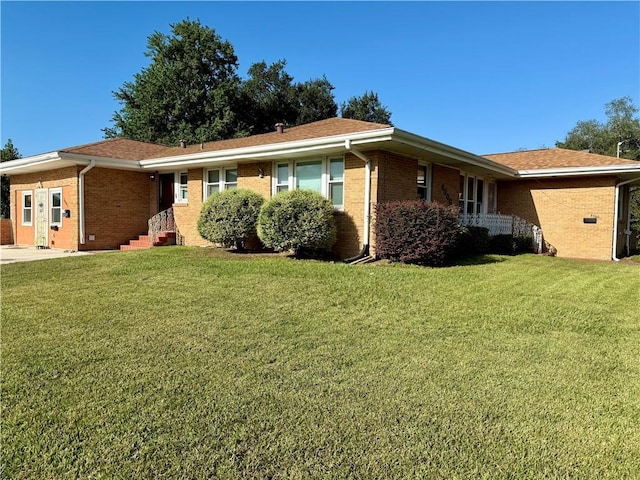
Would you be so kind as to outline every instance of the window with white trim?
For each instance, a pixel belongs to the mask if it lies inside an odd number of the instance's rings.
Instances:
[[[177,188],[175,189],[176,195],[176,203],[188,203],[188,174],[187,170],[182,172],[176,172],[175,177],[175,183]]]
[[[22,226],[32,226],[33,212],[33,195],[32,191],[21,191],[22,203]]]
[[[205,201],[211,194],[225,190],[237,189],[237,168],[233,167],[234,168],[226,168],[210,169],[205,171],[204,180],[204,189]]]
[[[333,158],[329,160],[329,196],[334,206],[344,206],[344,160],[341,158]]]
[[[484,179],[467,174],[461,173],[460,178],[459,209],[459,213],[469,215],[486,213],[485,208],[485,194]]]
[[[56,188],[54,189],[50,189],[50,225],[60,227],[62,226],[62,188]]]
[[[288,162],[286,163],[278,163],[275,168],[276,171],[274,177],[275,184],[274,193],[276,194],[280,192],[287,191],[290,189],[290,166]]]
[[[418,198],[427,201],[431,201],[431,170],[430,165],[426,164],[419,164],[417,171],[417,190]]]
[[[335,208],[342,208],[344,204],[344,158],[340,156],[286,162],[274,163],[273,184],[272,191],[274,195],[280,192],[296,189],[305,189],[315,191],[319,193],[330,200]]]

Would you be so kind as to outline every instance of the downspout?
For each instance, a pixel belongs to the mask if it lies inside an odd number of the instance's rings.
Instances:
[[[84,190],[84,186],[85,174],[90,171],[94,167],[96,163],[95,159],[92,159],[87,167],[80,171],[79,176],[79,222],[80,244],[83,245],[85,244],[85,213]]]
[[[371,160],[362,153],[352,147],[350,139],[345,139],[345,146],[346,150],[352,153],[359,158],[364,161],[365,165],[364,208],[364,222],[363,245],[362,250],[354,257],[343,260],[346,263],[352,263],[365,258],[369,256],[370,242],[370,214],[371,192]]]
[[[614,224],[612,244],[612,260],[617,261],[621,261],[617,256],[617,245],[618,227],[619,207],[620,187],[638,181],[640,181],[640,177],[626,181],[616,184],[615,195],[614,218]],[[625,233],[627,236],[626,243],[628,249],[629,246],[630,224],[631,216],[629,211],[627,218],[627,223]],[[627,209],[630,209],[630,205],[628,205]]]

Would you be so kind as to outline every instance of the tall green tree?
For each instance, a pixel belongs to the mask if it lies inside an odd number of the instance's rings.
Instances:
[[[285,71],[286,61],[282,60],[269,65],[264,61],[252,64],[248,72],[248,78],[241,84],[241,103],[239,115],[244,126],[249,134],[255,134],[273,132],[275,123],[282,123],[292,125],[296,125],[299,108],[296,98],[297,92],[293,77]]]
[[[323,74],[323,78],[313,79],[296,85],[296,95],[298,110],[295,125],[299,125],[335,117],[337,116],[338,108],[333,94],[334,87]]]
[[[617,155],[618,146],[620,142],[620,157],[635,160],[640,160],[640,119],[637,115],[638,110],[630,97],[624,97],[610,101],[604,106],[607,120],[604,124],[594,119],[583,121],[578,121],[576,125],[565,137],[564,141],[556,141],[556,147],[576,150],[588,150],[592,153],[613,156]]]
[[[143,141],[167,144],[175,144],[182,140],[193,143],[229,138],[235,135],[238,129],[238,121],[234,113],[241,79],[237,74],[238,62],[232,44],[222,39],[213,29],[187,19],[171,26],[172,35],[155,32],[149,36],[146,55],[151,58],[151,63],[135,76],[133,81],[124,83],[113,95],[123,107],[112,116],[113,126],[103,129],[106,138],[123,137]]]
[[[4,174],[0,180],[1,181],[0,188],[0,218],[8,218],[10,215],[10,178]],[[4,162],[20,158],[22,157],[18,150],[13,144],[11,139],[8,139],[4,147],[2,148],[0,161]]]
[[[368,91],[359,97],[353,97],[341,105],[341,117],[377,123],[392,125],[391,120],[391,113],[379,100],[377,93]]]

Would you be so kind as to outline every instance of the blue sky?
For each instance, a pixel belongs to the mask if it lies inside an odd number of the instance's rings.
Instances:
[[[554,146],[580,120],[605,119],[604,104],[627,95],[640,107],[640,2],[206,2],[1,2],[1,142],[11,138],[24,157],[101,139],[114,111],[120,107],[111,94],[147,64],[146,40],[153,31],[170,32],[169,24],[188,18],[198,19],[233,44],[240,63],[239,75],[244,76],[252,62],[287,59],[287,71],[299,82],[324,75],[332,82],[337,103],[372,89],[391,112],[396,127],[479,154]]]

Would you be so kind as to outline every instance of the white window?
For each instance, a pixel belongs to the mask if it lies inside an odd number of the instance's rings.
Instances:
[[[185,172],[178,172],[175,174],[175,178],[176,190],[175,188],[176,196],[176,203],[188,203],[188,172],[184,171]]]
[[[430,165],[424,164],[419,164],[417,171],[417,190],[418,198],[427,201],[431,201],[431,170]]]
[[[486,213],[485,208],[485,196],[484,179],[462,173],[460,176],[459,213],[469,215]]]
[[[205,170],[204,183],[204,187],[205,201],[211,194],[225,190],[236,189],[237,187],[237,168],[220,168],[218,169]]]
[[[341,158],[333,158],[329,160],[329,198],[334,206],[339,207],[344,206],[344,160]]]
[[[22,226],[32,226],[33,212],[33,195],[32,191],[21,191],[22,201]]]
[[[283,191],[288,191],[290,188],[290,168],[289,163],[280,163],[276,165],[275,180],[275,194]]]
[[[54,189],[50,189],[50,226],[62,226],[62,188],[56,188]]]
[[[273,194],[293,189],[305,189],[315,191],[330,199],[335,208],[342,208],[344,204],[344,157],[332,157],[319,159],[278,163],[274,165],[273,184]]]

